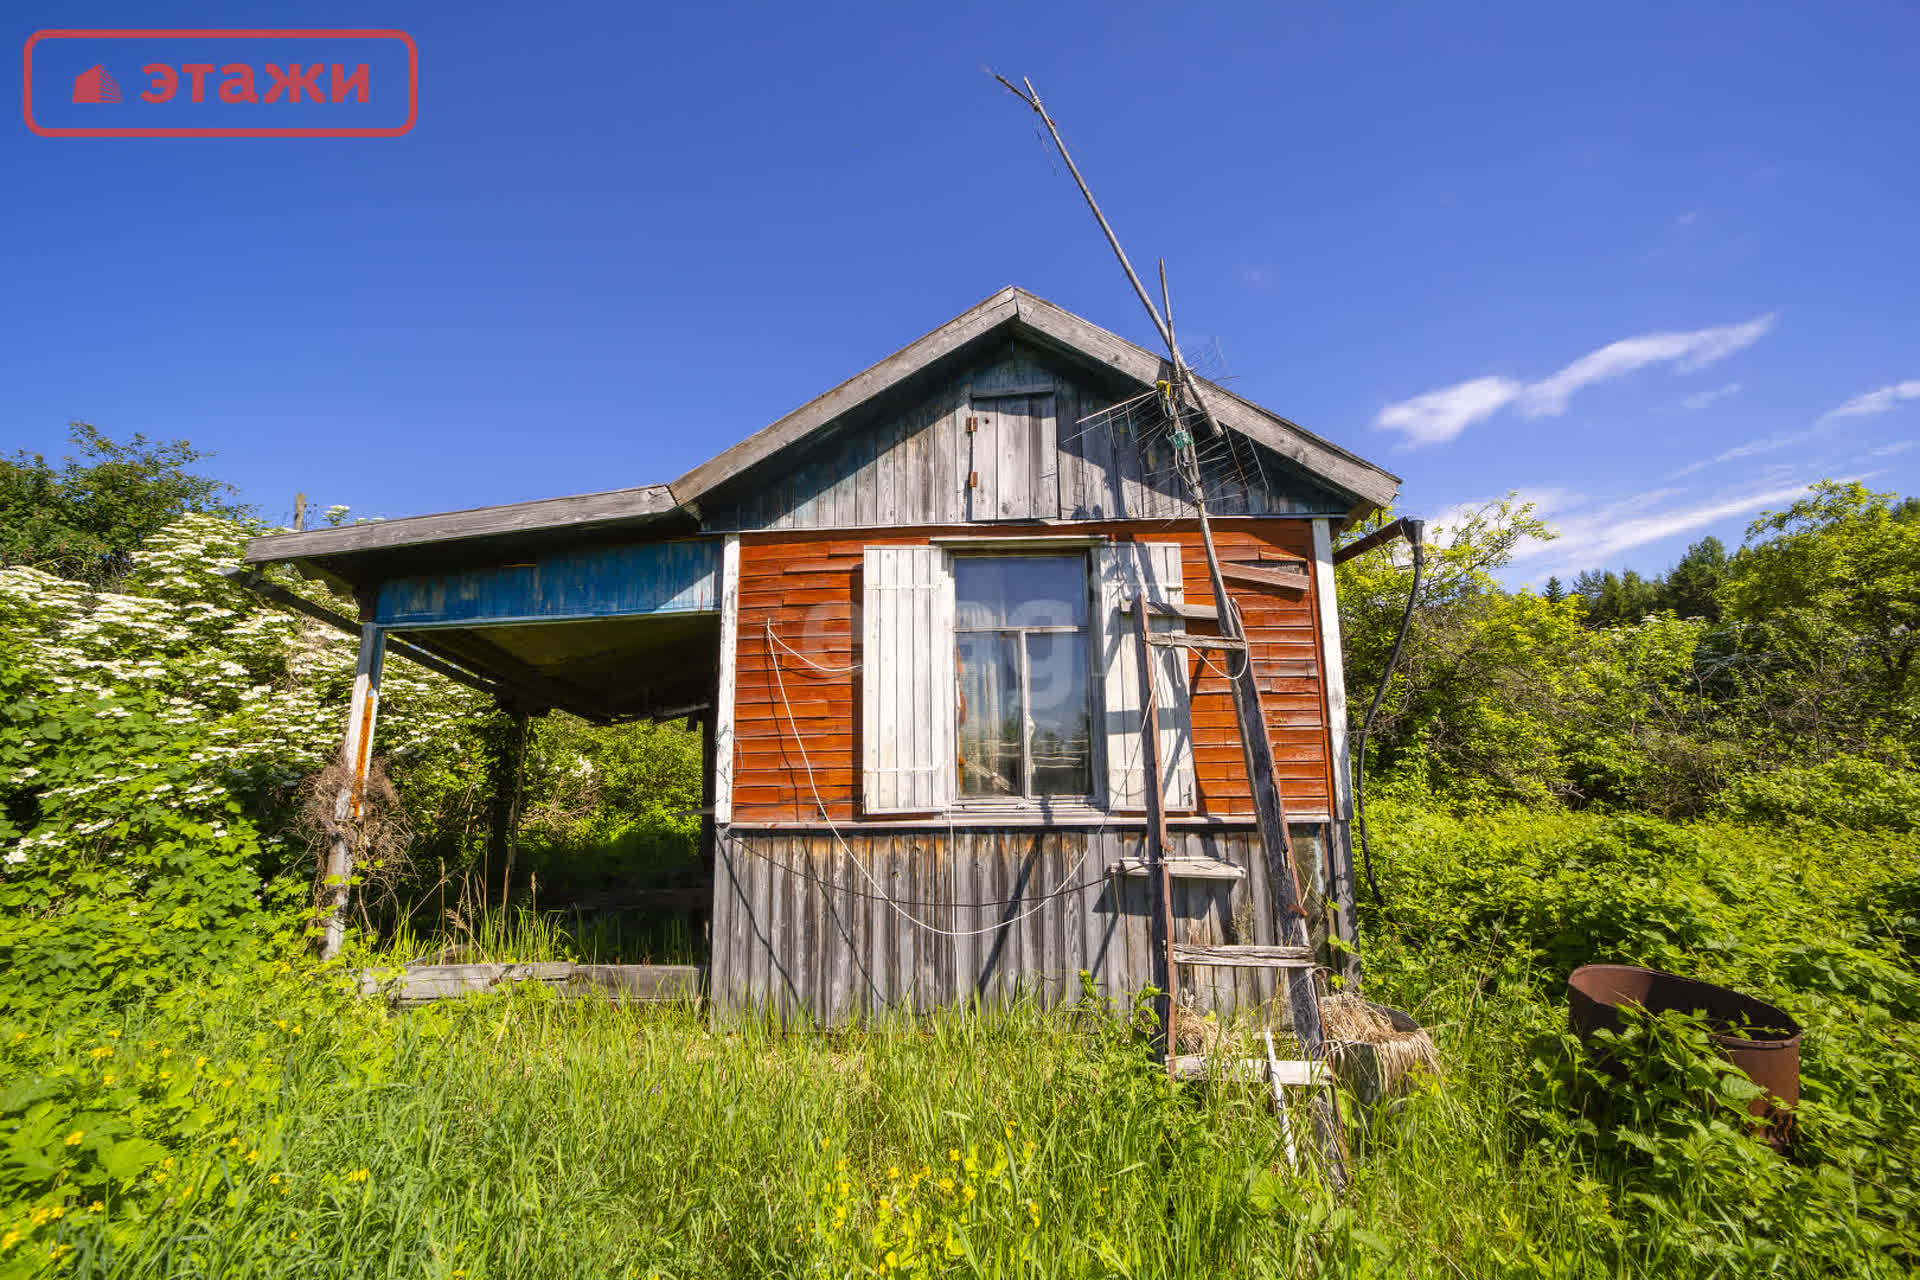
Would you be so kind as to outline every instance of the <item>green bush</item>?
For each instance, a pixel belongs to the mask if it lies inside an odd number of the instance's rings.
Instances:
[[[1753,820],[1778,823],[1797,822],[1834,824],[1861,831],[1913,832],[1920,824],[1920,773],[1857,756],[1843,755],[1819,764],[1785,767],[1768,773],[1751,774],[1735,779],[1720,798],[1725,811]]]

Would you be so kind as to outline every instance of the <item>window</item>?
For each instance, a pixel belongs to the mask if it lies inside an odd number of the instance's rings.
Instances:
[[[1086,797],[1093,793],[1091,654],[1087,563],[1084,555],[960,556],[954,558],[957,758],[958,795],[963,799]]]
[[[881,543],[864,549],[860,669],[863,812],[870,815],[943,813],[962,803],[984,809],[1049,800],[1088,800],[1118,811],[1140,811],[1146,803],[1141,664],[1132,605],[1140,596],[1168,605],[1182,601],[1181,549],[1176,543],[1106,542],[1090,538],[1042,547],[947,547]],[[1179,812],[1196,804],[1185,650],[1157,647],[1151,652],[1166,807]],[[1150,621],[1157,630],[1179,630],[1180,619],[1163,611]]]

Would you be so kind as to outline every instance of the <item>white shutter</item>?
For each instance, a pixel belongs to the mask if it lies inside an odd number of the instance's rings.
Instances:
[[[952,800],[955,771],[953,585],[945,551],[928,546],[878,546],[865,549],[862,663],[863,806],[868,813],[909,812],[945,809]]]
[[[1130,607],[1143,592],[1152,600],[1175,605],[1184,601],[1180,545],[1168,543],[1108,545],[1099,550],[1100,606],[1096,619],[1105,691],[1104,714],[1108,804],[1115,809],[1145,809],[1145,763],[1142,740],[1144,709],[1139,674],[1138,643]],[[1188,810],[1196,803],[1187,675],[1187,650],[1155,647],[1156,705],[1164,783],[1164,804],[1168,810]],[[1185,627],[1179,618],[1155,617],[1148,620],[1153,630],[1178,631]]]

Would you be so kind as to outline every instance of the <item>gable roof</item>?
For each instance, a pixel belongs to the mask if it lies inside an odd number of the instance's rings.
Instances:
[[[1146,388],[1172,375],[1167,360],[1022,289],[1009,286],[890,356],[798,408],[667,485],[655,485],[262,537],[250,540],[244,558],[247,563],[298,562],[338,583],[359,582],[398,562],[459,555],[459,546],[483,539],[525,545],[543,544],[588,531],[643,527],[669,534],[696,533],[701,501],[717,489],[778,454],[829,430],[849,412],[900,387],[957,354],[1000,336],[1020,337]],[[1223,426],[1255,441],[1349,501],[1354,515],[1392,502],[1400,478],[1216,384],[1200,379],[1210,409]]]
[[[758,464],[824,430],[856,407],[889,391],[945,359],[1004,328],[1112,370],[1145,388],[1172,375],[1169,361],[1026,291],[1010,285],[938,328],[674,480],[668,486],[679,506],[694,507],[710,492]],[[1358,507],[1386,507],[1398,491],[1399,478],[1216,384],[1198,378],[1218,422],[1263,445],[1330,487],[1351,496]]]

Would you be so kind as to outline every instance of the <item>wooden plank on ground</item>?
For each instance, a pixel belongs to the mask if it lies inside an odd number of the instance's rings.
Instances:
[[[705,966],[690,965],[588,965],[559,962],[420,965],[396,971],[365,969],[358,974],[359,992],[364,995],[384,995],[404,1006],[510,988],[526,981],[548,985],[563,999],[579,999],[599,994],[616,1001],[669,1001],[699,998],[705,986]]]

